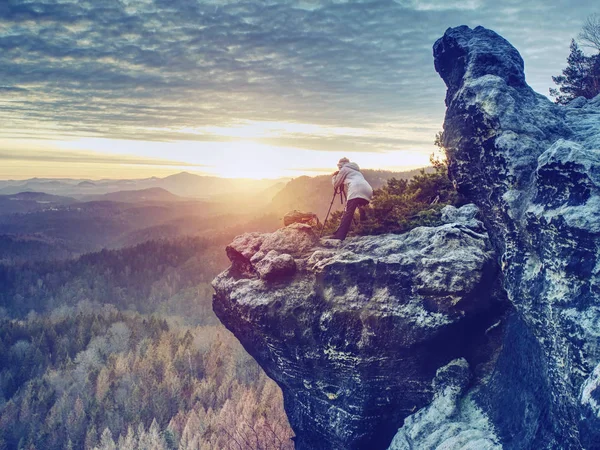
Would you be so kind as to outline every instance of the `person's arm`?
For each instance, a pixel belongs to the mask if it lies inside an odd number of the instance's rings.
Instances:
[[[347,175],[348,175],[350,169],[343,167],[339,172],[339,173],[332,178],[332,182],[334,187],[336,190],[340,188],[343,184]]]

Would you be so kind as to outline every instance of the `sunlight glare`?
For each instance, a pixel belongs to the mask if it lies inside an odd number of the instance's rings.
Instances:
[[[90,177],[94,166],[93,157],[102,157],[106,159],[103,164],[97,164],[98,177],[122,176],[126,167],[128,173],[135,173],[137,165],[140,169],[140,177],[146,175],[152,167],[159,169],[161,174],[170,171],[174,173],[184,170],[200,174],[232,178],[250,178],[254,179],[288,177],[304,175],[313,176],[333,172],[340,157],[345,156],[358,163],[361,168],[401,171],[408,170],[429,165],[429,156],[434,149],[415,149],[384,152],[345,152],[317,150],[269,145],[248,140],[236,140],[221,142],[184,140],[174,141],[146,141],[94,138],[79,138],[67,140],[58,140],[44,143],[44,150],[30,142],[15,143],[14,149],[19,148],[20,152],[33,151],[38,152],[42,151],[50,156],[70,155],[76,157],[81,155],[81,160],[76,164],[87,164],[86,176]],[[55,162],[47,162],[48,170],[52,169],[53,174],[58,173],[61,166],[66,171],[71,163]],[[119,170],[114,171],[106,170],[111,165]]]

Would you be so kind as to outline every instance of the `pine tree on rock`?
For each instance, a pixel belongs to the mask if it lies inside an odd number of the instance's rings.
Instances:
[[[582,96],[587,99],[591,99],[600,93],[600,53],[590,56],[586,56],[573,38],[570,47],[570,53],[567,59],[567,67],[562,71],[562,75],[552,77],[552,81],[560,87],[557,89],[550,88],[550,95],[554,97],[557,104],[566,104],[578,97]]]

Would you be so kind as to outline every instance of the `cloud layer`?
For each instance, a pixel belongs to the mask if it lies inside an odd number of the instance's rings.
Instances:
[[[226,133],[220,134],[210,127],[236,127],[249,121],[283,121],[316,125],[326,133],[289,132],[260,138],[260,142],[324,150],[341,148],[377,152],[429,145],[442,122],[444,86],[432,67],[431,46],[447,27],[463,24],[491,27],[515,44],[525,58],[529,82],[544,93],[564,63],[570,38],[576,35],[585,17],[594,10],[591,2],[502,1],[474,0],[457,1],[425,0],[370,1],[316,0],[253,1],[205,0],[10,0],[0,3],[0,115],[3,125],[0,138],[41,138],[55,136],[87,136],[151,140],[230,140]],[[359,130],[345,135],[332,131],[341,127]],[[398,124],[382,133],[382,124]]]

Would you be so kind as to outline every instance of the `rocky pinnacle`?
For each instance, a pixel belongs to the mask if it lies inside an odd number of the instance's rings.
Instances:
[[[600,247],[600,96],[592,100],[580,98],[563,108],[534,92],[525,82],[522,59],[516,49],[493,31],[480,27],[473,29],[463,26],[449,29],[434,45],[435,68],[448,86],[443,138],[452,177],[462,194],[481,208],[482,217],[501,262],[505,289],[516,310],[518,323],[511,333],[529,335],[533,346],[529,357],[513,367],[529,386],[523,386],[521,392],[507,391],[503,411],[493,398],[485,401],[505,448],[599,448],[600,436],[598,397],[598,364],[600,357],[600,285],[598,256]]]

